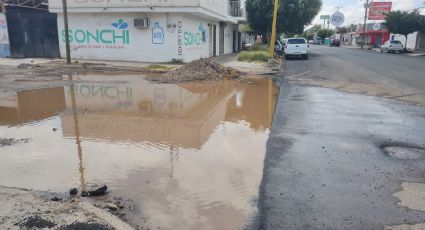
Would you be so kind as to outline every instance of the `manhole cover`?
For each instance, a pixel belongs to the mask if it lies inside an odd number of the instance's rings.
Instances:
[[[425,149],[416,148],[410,147],[403,147],[391,146],[387,146],[389,147],[384,147],[383,150],[389,155],[397,158],[409,160],[420,160],[425,159]]]

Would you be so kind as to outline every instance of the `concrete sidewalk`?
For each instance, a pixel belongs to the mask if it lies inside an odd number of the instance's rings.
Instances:
[[[233,54],[229,54],[215,57],[211,58],[212,61],[219,63],[227,67],[230,67],[235,69],[239,71],[247,73],[251,75],[260,75],[277,74],[274,70],[275,66],[269,65],[269,63],[254,62],[242,62],[237,60],[238,54],[239,53],[231,53]]]
[[[405,55],[408,56],[418,57],[421,56],[425,56],[425,52],[421,51],[409,51],[409,53],[400,53]],[[348,46],[342,45],[341,48],[354,49],[360,49],[361,51],[361,48],[356,46]],[[380,52],[382,51],[378,48],[374,48],[370,49],[363,49],[366,50],[378,52]]]

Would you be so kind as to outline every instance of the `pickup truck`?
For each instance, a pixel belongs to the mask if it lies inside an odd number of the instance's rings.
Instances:
[[[289,38],[285,46],[285,58],[294,57],[301,57],[305,59],[308,59],[308,52],[309,46],[304,38]]]

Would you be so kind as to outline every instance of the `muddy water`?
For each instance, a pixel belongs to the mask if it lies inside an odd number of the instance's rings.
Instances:
[[[73,76],[75,83],[71,86],[18,92],[0,96],[0,137],[22,139],[31,138],[29,142],[0,148],[0,185],[63,192],[72,187],[84,188],[93,184],[107,184],[114,195],[133,200],[140,211],[129,213],[130,224],[157,229],[242,229],[255,211],[255,203],[261,178],[266,143],[274,111],[277,89],[270,80],[259,78],[246,78],[239,81],[225,81],[177,84],[152,84],[137,76],[93,76]]]

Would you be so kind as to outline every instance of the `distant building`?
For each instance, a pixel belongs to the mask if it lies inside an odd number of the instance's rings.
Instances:
[[[366,25],[366,29],[364,32],[363,27],[364,26],[360,24],[357,26],[357,30],[355,34],[355,40],[357,44],[360,44],[363,40],[363,35],[365,38],[365,45],[371,46],[374,47],[379,47],[383,44],[390,39],[390,34],[388,30],[384,27],[382,23],[367,23]]]
[[[217,0],[73,0],[68,0],[69,37],[70,41],[72,58],[106,60],[153,62],[168,62],[174,60],[181,60],[186,62],[198,59],[226,54],[238,51],[241,43],[238,27],[239,24],[246,21],[244,5],[239,1]],[[49,11],[58,14],[58,27],[60,52],[61,57],[65,57],[65,36],[61,0],[49,0]]]
[[[406,48],[409,50],[425,51],[425,33],[423,32],[415,32],[410,34],[409,34],[407,38],[407,43]],[[404,46],[406,42],[406,38],[404,35],[396,34],[391,34],[391,40],[399,40]]]

